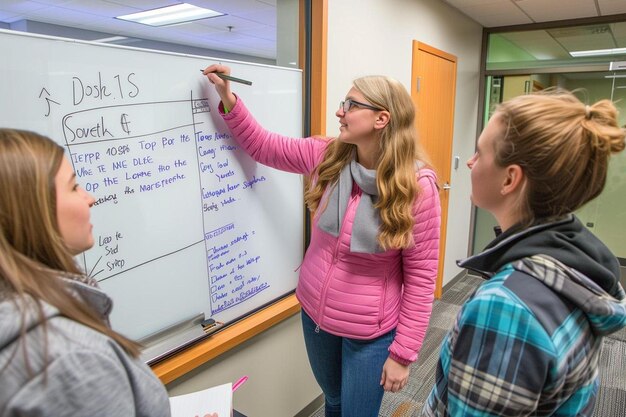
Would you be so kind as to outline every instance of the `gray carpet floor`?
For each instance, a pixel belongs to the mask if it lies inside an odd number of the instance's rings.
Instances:
[[[412,365],[409,383],[400,393],[385,393],[379,417],[410,417],[419,416],[422,406],[434,384],[435,371],[439,354],[439,349],[444,337],[452,326],[460,307],[483,279],[469,275],[466,275],[452,284],[444,293],[441,299],[435,301],[428,331],[418,360]],[[600,360],[600,373],[601,385],[593,417],[626,417],[626,329],[623,330],[605,339]],[[323,407],[311,415],[311,417],[324,417]]]

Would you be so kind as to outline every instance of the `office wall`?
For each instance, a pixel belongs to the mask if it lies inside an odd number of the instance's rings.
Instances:
[[[321,394],[310,369],[304,345],[300,316],[296,315],[282,322],[259,335],[167,385],[169,396],[183,394],[234,381],[243,375],[249,375],[249,380],[234,394],[233,403],[235,408],[249,417],[286,417],[294,416]]]
[[[458,68],[453,147],[453,157],[458,156],[460,160],[458,169],[452,168],[450,198],[448,212],[447,244],[444,266],[444,285],[462,271],[456,265],[455,260],[467,256],[468,249],[471,211],[469,170],[464,164],[474,152],[479,90],[479,75],[482,27],[439,0],[352,0],[348,1],[329,1],[328,20],[328,90],[327,135],[337,136],[339,126],[335,112],[339,103],[350,88],[352,80],[360,76],[372,74],[383,74],[396,78],[409,88],[411,84],[412,41],[417,40],[456,56]]]

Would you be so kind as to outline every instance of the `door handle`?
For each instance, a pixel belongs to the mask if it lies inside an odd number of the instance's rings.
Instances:
[[[451,185],[447,182],[443,184],[442,187],[443,190],[449,190],[451,189]]]

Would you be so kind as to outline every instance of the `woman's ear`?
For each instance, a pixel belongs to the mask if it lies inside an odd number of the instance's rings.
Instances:
[[[390,113],[384,110],[379,112],[375,121],[374,128],[377,129],[382,129],[387,126],[390,120]]]
[[[523,169],[518,164],[513,164],[506,167],[506,175],[503,183],[501,189],[501,194],[504,195],[521,192],[523,185],[525,181],[525,177]]]

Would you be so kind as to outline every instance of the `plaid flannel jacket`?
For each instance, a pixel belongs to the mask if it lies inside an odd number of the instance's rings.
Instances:
[[[435,385],[423,410],[423,415],[441,417],[454,416],[592,416],[598,386],[598,360],[603,335],[609,334],[626,326],[626,301],[623,290],[617,281],[611,294],[581,273],[546,255],[535,255],[508,263],[487,281],[481,285],[460,310],[454,327],[442,344]]]

